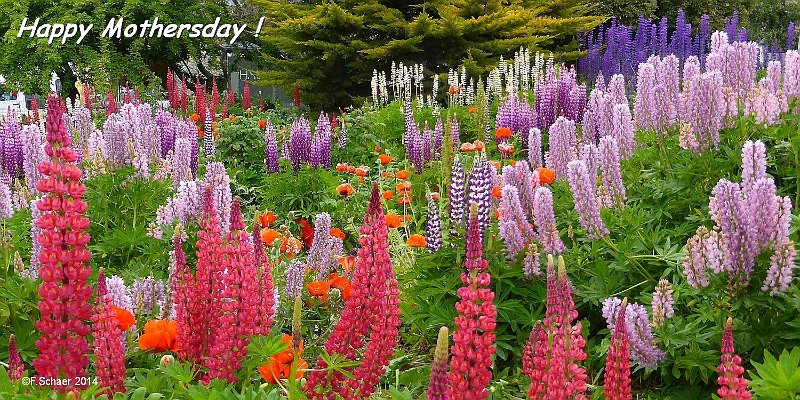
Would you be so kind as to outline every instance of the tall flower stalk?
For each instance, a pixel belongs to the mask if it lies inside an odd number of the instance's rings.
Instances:
[[[606,399],[611,400],[631,400],[630,357],[630,339],[626,321],[627,299],[623,299],[619,307],[615,325],[608,350],[604,376],[604,391]]]
[[[743,377],[744,369],[741,365],[743,360],[735,353],[733,334],[733,320],[729,317],[726,322],[723,333],[721,352],[721,362],[717,369],[720,377],[716,380],[720,386],[717,392],[721,400],[749,400],[752,396],[748,390],[748,380]]]
[[[78,154],[70,148],[71,139],[67,132],[58,97],[50,97],[47,102],[47,130],[45,151],[50,159],[40,164],[38,170],[44,175],[36,187],[45,197],[35,203],[37,208],[45,213],[37,220],[37,225],[42,231],[38,238],[42,248],[39,257],[41,282],[38,292],[41,299],[38,303],[40,318],[35,327],[42,334],[35,344],[40,353],[33,363],[37,376],[51,378],[73,378],[68,385],[54,386],[55,390],[62,392],[85,386],[77,378],[87,376],[90,347],[86,338],[90,330],[87,321],[91,319],[92,311],[89,302],[93,291],[87,282],[92,270],[88,265],[90,254],[86,247],[91,237],[85,232],[89,226],[89,219],[83,215],[87,209],[87,204],[82,199],[86,190],[84,184],[80,182],[81,171],[75,164]]]
[[[444,326],[439,330],[435,352],[433,362],[431,369],[429,386],[426,392],[426,398],[429,400],[449,400],[448,394],[449,390],[448,372],[449,358],[448,350],[449,334],[449,329]]]
[[[462,287],[458,289],[459,300],[455,305],[458,315],[455,319],[456,330],[453,335],[452,356],[450,363],[449,394],[450,399],[478,400],[487,398],[489,394],[487,387],[492,377],[491,367],[495,346],[496,310],[493,303],[494,293],[490,287],[491,278],[487,271],[488,261],[483,258],[483,235],[478,217],[478,206],[472,203],[467,230],[465,271],[461,274]]]

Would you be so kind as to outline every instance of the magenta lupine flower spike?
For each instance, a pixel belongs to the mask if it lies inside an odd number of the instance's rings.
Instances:
[[[655,343],[646,309],[641,304],[635,303],[627,304],[626,318],[625,322],[629,338],[631,358],[644,367],[650,369],[655,368],[659,362],[663,361],[666,356],[664,352],[659,349]],[[602,312],[607,322],[608,328],[613,331],[616,327],[616,317],[618,313],[618,309],[623,301],[615,297],[607,299],[603,302],[603,307]]]
[[[721,362],[717,369],[719,376],[717,381],[720,386],[717,392],[721,400],[749,400],[752,396],[748,389],[748,380],[743,377],[744,369],[741,365],[742,361],[740,357],[735,353],[733,334],[733,320],[729,317],[726,322],[723,333],[721,352]]]
[[[626,322],[627,299],[623,299],[619,306],[615,325],[608,350],[604,378],[604,393],[607,400],[631,400],[630,358],[629,335]]]
[[[487,271],[488,261],[483,258],[483,235],[478,218],[477,204],[472,203],[469,221],[467,229],[465,270],[460,277],[464,286],[458,289],[459,301],[455,304],[458,315],[455,319],[456,330],[452,342],[449,381],[450,386],[449,399],[478,400],[487,398],[489,394],[487,387],[492,377],[491,367],[495,346],[496,309],[493,304],[494,293],[490,287],[491,278]]]
[[[118,324],[111,297],[107,295],[104,274],[102,268],[98,275],[97,303],[94,310],[92,329],[93,343],[95,359],[95,369],[98,379],[109,394],[118,393],[123,393],[125,389],[124,382],[126,369],[125,364],[125,350],[123,346],[123,339],[122,332]]]
[[[578,315],[571,294],[571,284],[568,278],[563,257],[559,256],[557,271],[552,254],[548,255],[547,270],[547,295],[545,319],[535,325],[526,344],[523,357],[523,368],[531,380],[531,386],[527,392],[530,399],[553,399],[557,400],[586,399],[587,379],[586,370],[578,365],[587,357],[584,351],[586,341],[581,334],[582,324],[576,321]]]
[[[439,331],[430,377],[429,385],[426,394],[427,400],[449,400],[448,394],[449,390],[448,372],[449,360],[449,329],[443,325]]]
[[[360,230],[358,258],[353,278],[351,295],[339,320],[325,344],[325,350],[330,354],[340,354],[348,361],[355,361],[357,365],[347,369],[352,375],[351,379],[340,372],[328,372],[322,358],[317,359],[317,369],[308,374],[304,392],[311,399],[326,399],[336,395],[348,400],[368,398],[376,389],[397,343],[400,323],[399,292],[388,249],[388,229],[383,209],[378,183],[374,183],[364,224]]]
[[[35,344],[40,353],[33,363],[37,376],[50,378],[69,377],[86,377],[90,348],[86,338],[90,330],[87,321],[91,319],[92,311],[89,301],[92,295],[92,289],[87,282],[91,272],[88,262],[91,256],[86,247],[91,237],[85,232],[89,225],[89,219],[83,215],[87,209],[87,204],[82,199],[86,189],[80,179],[83,173],[75,164],[78,155],[71,148],[71,139],[67,132],[58,97],[50,97],[48,101],[46,151],[50,159],[40,164],[38,169],[44,177],[37,183],[37,189],[45,196],[36,203],[37,208],[44,213],[35,224],[43,230],[37,240],[43,246],[39,255],[41,284],[38,292],[41,298],[38,304],[41,317],[35,326],[42,334]],[[85,382],[74,380],[72,385],[54,386],[55,390],[62,392],[85,386]]]
[[[276,304],[276,296],[273,279],[271,271],[271,265],[265,251],[265,245],[261,239],[260,233],[261,227],[257,219],[254,223],[251,239],[254,246],[254,267],[258,274],[257,280],[258,286],[257,292],[258,304],[254,335],[268,335],[274,319]]]
[[[25,371],[25,367],[20,357],[18,349],[16,343],[15,335],[11,334],[9,339],[8,350],[8,372],[9,378],[13,381],[19,380],[23,376]]]

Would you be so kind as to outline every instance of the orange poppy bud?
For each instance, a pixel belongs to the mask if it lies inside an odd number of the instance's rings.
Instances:
[[[485,149],[485,145],[483,141],[477,140],[474,143],[475,150],[478,151],[482,151]]]
[[[401,180],[408,179],[409,175],[409,171],[404,169],[397,172],[395,175],[396,178]]]
[[[375,145],[374,150],[376,153],[380,153],[382,150],[382,148],[378,146],[376,146]]]
[[[195,113],[192,113],[190,117],[193,122],[198,122],[201,118],[199,114]]]
[[[536,169],[539,175],[540,184],[551,184],[555,179],[555,171],[551,169],[541,167]]]
[[[229,117],[229,121],[232,123],[233,123],[237,120],[236,119],[235,115],[230,115]]]
[[[511,137],[512,132],[510,128],[505,127],[501,127],[496,129],[495,135],[497,139],[506,139],[510,137]]]
[[[346,272],[344,273],[349,273],[354,268],[356,260],[356,256],[340,256],[336,258],[338,259],[337,260],[342,267],[342,269]]]
[[[394,194],[392,191],[387,190],[383,192],[383,198],[388,201],[392,199]]]
[[[382,154],[377,157],[382,165],[386,165],[390,163],[393,159],[392,157],[386,154]]]
[[[415,248],[421,248],[426,246],[426,241],[425,237],[419,234],[413,234],[408,238],[407,243],[410,247]]]
[[[266,121],[262,120],[260,120],[259,119],[258,124],[260,128],[260,129],[264,130],[266,126]]]
[[[331,286],[330,282],[324,281],[315,281],[306,285],[310,295],[316,297],[320,297],[326,294],[330,290]]]

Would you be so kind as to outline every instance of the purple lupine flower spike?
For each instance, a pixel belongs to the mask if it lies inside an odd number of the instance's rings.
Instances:
[[[265,140],[265,163],[267,171],[271,173],[276,173],[280,171],[277,139],[271,120],[266,121],[264,134]]]
[[[449,188],[449,216],[451,235],[455,235],[457,228],[463,226],[466,208],[466,174],[458,154],[455,154],[451,171],[451,176]]]
[[[596,195],[596,190],[595,177],[589,175],[589,171],[585,162],[581,160],[576,160],[568,163],[567,168],[567,180],[573,195],[575,209],[578,213],[580,222],[590,239],[597,239],[610,233],[604,224],[600,216],[599,207]]]
[[[442,231],[439,207],[437,202],[432,194],[428,194],[427,219],[425,225],[425,236],[428,252],[432,253],[438,251],[442,245]]]
[[[485,232],[490,220],[491,196],[491,191],[493,184],[491,177],[491,167],[488,162],[484,153],[480,153],[475,158],[473,162],[473,166],[470,173],[467,198],[469,203],[477,203],[478,219],[482,234]]]

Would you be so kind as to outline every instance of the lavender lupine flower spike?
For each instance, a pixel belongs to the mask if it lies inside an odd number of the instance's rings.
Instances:
[[[527,140],[528,152],[528,161],[531,168],[537,168],[543,166],[542,155],[542,136],[541,131],[537,128],[531,128],[529,131]]]
[[[457,227],[462,226],[464,221],[466,206],[466,174],[461,162],[458,154],[456,154],[453,161],[449,191],[449,215],[451,234],[455,234]]]
[[[544,252],[548,254],[560,254],[566,251],[566,247],[560,238],[555,219],[553,205],[553,198],[552,193],[548,187],[543,186],[535,189],[534,200],[534,223],[538,230],[538,238],[543,247]]]
[[[588,169],[585,162],[580,160],[576,160],[568,163],[567,168],[567,179],[571,190],[573,194],[575,208],[579,215],[580,222],[590,239],[597,239],[610,233],[604,224],[600,216],[598,202],[596,197],[595,178],[589,175]]]
[[[314,239],[312,243],[307,262],[310,267],[317,270],[319,279],[323,279],[327,276],[327,272],[333,259],[330,248],[333,242],[333,238],[330,233],[332,223],[329,213],[320,213],[315,217],[314,226]]]
[[[556,173],[556,177],[562,177],[566,175],[567,171],[567,163],[575,158],[577,150],[577,145],[576,126],[574,122],[566,119],[563,117],[559,117],[549,130],[549,150],[546,156],[546,164],[548,168],[553,169]]]
[[[641,365],[646,368],[651,369],[666,358],[666,354],[656,346],[645,307],[637,303],[631,303],[626,305],[625,316],[625,325],[630,336],[631,352],[630,357]],[[603,301],[602,313],[607,323],[608,328],[613,332],[622,302],[619,298],[614,297]]]
[[[290,263],[286,271],[286,281],[285,292],[286,296],[292,299],[295,299],[300,297],[302,293],[303,281],[304,281],[305,265],[297,259],[293,259]]]
[[[500,234],[504,241],[507,253],[510,259],[515,259],[518,253],[526,248],[526,243],[532,240],[534,236],[533,231],[528,223],[519,198],[519,193],[516,187],[508,184],[502,187],[502,193],[500,210],[501,210],[499,225]]]
[[[652,310],[653,326],[657,328],[662,326],[666,319],[672,318],[674,314],[674,305],[673,290],[671,284],[665,279],[661,279],[658,284],[653,295],[652,306]]]
[[[267,171],[271,173],[276,173],[280,171],[277,138],[270,119],[266,121],[264,136],[265,138],[265,163]]]
[[[622,179],[620,165],[620,147],[616,139],[612,136],[605,136],[600,139],[599,149],[600,157],[600,167],[602,171],[602,175],[603,185],[613,203],[619,206],[624,205],[626,198],[625,190]]]
[[[428,198],[427,219],[425,225],[425,236],[428,252],[432,253],[438,251],[442,245],[442,231],[440,214],[438,204],[433,195],[428,193]]]
[[[305,117],[300,118],[295,120],[291,128],[290,139],[289,156],[294,172],[297,173],[300,167],[301,163],[310,161],[311,143],[311,132],[309,124]]]

